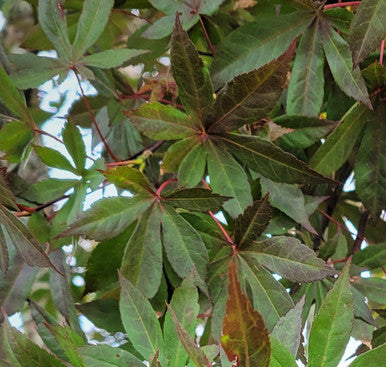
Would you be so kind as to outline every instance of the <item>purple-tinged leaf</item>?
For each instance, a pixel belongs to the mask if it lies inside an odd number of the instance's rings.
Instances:
[[[255,259],[262,265],[266,267],[275,273],[282,275],[286,279],[296,282],[310,282],[322,279],[328,276],[332,276],[336,274],[335,270],[327,266],[324,261],[316,256],[315,252],[295,238],[290,237],[278,236],[263,241],[255,242],[247,248],[242,253]]]
[[[171,39],[171,64],[174,78],[178,86],[178,95],[186,109],[193,117],[196,122],[197,126],[202,126],[208,109],[213,105],[213,92],[212,85],[208,69],[204,65],[194,45],[186,32],[182,27],[178,14],[177,14],[174,28]]]

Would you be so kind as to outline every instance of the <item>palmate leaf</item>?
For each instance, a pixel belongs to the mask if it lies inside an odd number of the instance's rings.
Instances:
[[[386,4],[384,1],[370,0],[362,0],[355,14],[350,27],[350,33],[349,42],[353,57],[354,67],[356,67],[372,52],[380,45],[386,34],[386,21],[384,15],[386,12]]]
[[[385,103],[380,101],[376,106],[374,113],[368,114],[371,119],[366,126],[363,138],[358,153],[358,157],[354,171],[356,186],[359,197],[365,206],[375,217],[379,215],[382,210],[386,208],[386,125],[384,121],[385,107]]]
[[[121,291],[120,300],[120,310],[122,321],[129,339],[135,348],[143,357],[145,359],[149,361],[154,357],[158,350],[163,349],[163,339],[160,325],[156,315],[150,303],[137,288],[132,285],[125,277],[120,276],[120,287]]]
[[[174,78],[178,87],[178,94],[186,109],[192,116],[201,125],[208,110],[213,105],[213,93],[211,81],[208,69],[204,65],[194,45],[190,40],[188,35],[182,26],[177,12],[175,26],[171,40],[171,64]]]
[[[316,19],[313,24],[305,30],[300,41],[299,46],[296,51],[296,56],[289,83],[287,99],[287,113],[312,116],[318,116],[323,101],[324,89],[324,58],[319,31],[319,23]]]
[[[127,278],[146,298],[152,298],[157,292],[161,283],[162,271],[162,245],[160,235],[160,214],[155,204],[149,208],[139,217],[136,229],[131,236],[122,259],[121,274]]]
[[[299,11],[287,14],[276,14],[276,9],[272,6],[268,13],[263,11],[256,16],[254,21],[243,26],[230,33],[223,43],[220,49],[216,54],[215,58],[211,66],[211,70],[213,82],[216,88],[231,80],[234,76],[251,71],[267,63],[281,55],[289,46],[296,36],[303,32],[306,27],[311,23],[314,17],[314,13],[307,11]]]
[[[173,367],[177,367],[185,365],[188,358],[188,354],[185,349],[183,344],[179,339],[178,327],[175,323],[174,318],[176,318],[181,328],[183,328],[192,339],[195,336],[196,320],[199,310],[198,297],[198,293],[193,281],[189,276],[182,282],[181,286],[175,289],[170,304],[168,311],[166,312],[164,325],[163,329],[164,333],[164,339],[168,341],[165,346],[165,351],[168,361],[168,366]],[[174,310],[174,317],[173,317],[172,313]]]
[[[75,164],[78,173],[81,174],[84,168],[86,160],[86,148],[81,134],[79,130],[74,123],[67,122],[64,129],[62,133],[63,141],[67,150],[71,156]]]
[[[354,146],[366,124],[371,122],[372,116],[371,112],[363,105],[354,104],[347,113],[343,116],[342,121],[326,139],[326,140],[313,155],[310,161],[310,167],[323,174],[329,174],[340,168],[350,155]]]
[[[197,185],[202,178],[205,172],[208,151],[202,144],[197,145],[186,154],[178,168],[178,179],[181,186],[193,187]]]
[[[84,57],[78,62],[81,64],[85,64],[85,65],[104,69],[108,69],[120,66],[122,64],[130,59],[148,52],[147,50],[125,49],[111,49],[92,54]]]
[[[265,367],[269,365],[271,351],[268,333],[261,316],[252,306],[246,295],[242,293],[240,284],[238,280],[236,266],[232,260],[229,264],[229,284],[228,289],[229,295],[226,304],[226,312],[223,322],[223,330],[221,340],[221,344],[228,357],[229,361],[237,360],[238,365],[247,366],[245,367],[260,366]]]
[[[369,246],[368,246],[355,253],[352,259],[352,269],[356,265],[363,269],[363,268],[371,270],[371,269],[375,269],[386,264],[386,243],[381,243]]]
[[[268,225],[271,215],[271,211],[268,199],[269,199],[269,195],[265,195],[261,200],[257,200],[250,206],[245,209],[243,213],[236,218],[235,223],[235,237],[234,241],[238,246],[241,250],[244,246],[257,239],[260,234],[265,230]]]
[[[257,261],[246,256],[245,257],[241,250],[239,258],[241,274],[250,287],[252,298],[253,306],[262,316],[265,324],[268,330],[271,331],[276,323],[291,310],[294,305],[291,298],[283,286],[273,278],[271,274],[262,267],[258,265]]]
[[[301,244],[299,240],[289,237],[276,236],[263,241],[255,242],[242,251],[243,255],[256,259],[261,264],[268,268],[273,272],[280,274],[287,279],[296,282],[309,282],[322,279],[335,274],[335,270],[327,266],[322,259],[316,257],[315,252],[305,245]]]
[[[246,124],[250,124],[266,116],[272,109],[282,93],[282,90],[287,80],[287,73],[289,69],[289,62],[292,57],[294,49],[293,45],[282,55],[275,60],[260,68],[238,76],[228,83],[219,93],[208,117],[205,122],[205,126],[209,133],[220,133],[226,131],[232,131]]]
[[[327,29],[323,28],[323,32],[321,32],[321,36],[324,50],[328,64],[335,80],[338,85],[348,96],[352,97],[358,101],[364,103],[368,108],[372,109],[372,106],[364,80],[358,67],[354,69],[351,54],[347,42],[334,30],[331,27]]]
[[[349,275],[350,261],[348,261],[345,266],[341,275],[330,292],[326,296],[321,307],[312,324],[309,341],[308,356],[309,367],[321,366],[328,367],[337,366],[344,352],[351,333],[352,325],[354,317],[353,310],[353,296],[350,288]]]
[[[185,138],[177,142],[170,146],[163,159],[162,167],[165,172],[169,173],[177,171],[181,163],[191,150],[192,151],[197,145],[197,139],[193,136],[194,137]],[[189,172],[186,172],[186,176],[190,174]],[[187,168],[189,171],[189,166]]]
[[[270,179],[277,182],[281,182],[303,184],[329,182],[334,182],[310,169],[306,164],[299,160],[294,156],[284,151],[269,141],[256,136],[251,136],[231,134],[223,134],[216,136],[217,143],[225,149],[234,154],[249,167],[257,172]]]

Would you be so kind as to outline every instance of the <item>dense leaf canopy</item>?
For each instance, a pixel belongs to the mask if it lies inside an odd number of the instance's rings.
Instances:
[[[347,346],[355,358],[351,367],[381,366],[384,362],[386,337],[386,147],[384,42],[386,34],[386,1],[246,0],[134,0],[9,0],[0,2],[5,21],[0,56],[0,366],[38,367],[155,366],[286,367],[290,366],[333,367],[340,365]],[[59,89],[66,85],[67,91],[47,108],[42,90]],[[8,316],[21,312],[25,334],[16,329]],[[75,102],[66,101],[75,90]],[[86,329],[84,319],[94,324]]]

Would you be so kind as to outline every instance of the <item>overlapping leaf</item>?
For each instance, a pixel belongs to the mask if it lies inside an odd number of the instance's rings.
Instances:
[[[232,261],[229,265],[229,295],[226,304],[226,313],[223,322],[223,331],[221,339],[221,343],[230,361],[236,360],[238,364],[246,367],[259,366],[265,367],[269,365],[271,351],[268,333],[261,316],[257,311],[253,309],[252,305],[247,297],[241,290],[240,284],[238,280],[236,266]]]
[[[313,322],[310,335],[309,347],[308,351],[310,367],[321,366],[337,366],[342,357],[349,339],[351,331],[354,316],[352,303],[353,299],[349,281],[349,274],[350,262],[347,262],[341,275],[330,292],[326,296],[320,309]]]

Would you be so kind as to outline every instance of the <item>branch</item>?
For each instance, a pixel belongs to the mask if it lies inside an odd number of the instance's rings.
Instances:
[[[117,162],[121,160],[112,152],[112,151],[107,142],[103,136],[102,132],[101,132],[96,120],[89,103],[87,98],[82,87],[78,72],[74,66],[72,69],[74,72],[78,82],[82,97],[92,121],[96,129],[98,134],[108,153],[113,160]]]
[[[365,210],[361,213],[358,223],[357,235],[355,240],[354,243],[351,254],[353,255],[360,250],[362,242],[364,239],[366,226],[369,215],[369,211]]]

